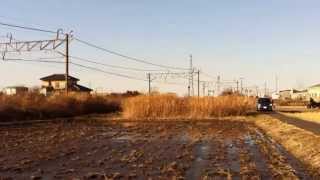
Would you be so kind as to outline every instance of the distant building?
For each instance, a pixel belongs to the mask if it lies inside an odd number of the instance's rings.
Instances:
[[[298,90],[293,90],[291,96],[292,99],[295,100],[300,100],[304,101],[308,100],[309,97],[308,90],[300,90],[302,91]]]
[[[315,84],[317,85],[314,85],[308,88],[307,90],[310,97],[311,98],[312,98],[317,101],[320,101],[320,84]]]
[[[271,95],[272,99],[277,100],[280,98],[280,94],[277,92],[273,92]]]
[[[6,95],[14,95],[26,93],[28,92],[28,88],[23,86],[10,86],[12,87],[8,87],[4,88],[3,93]]]
[[[301,90],[292,89],[288,90],[283,90],[279,92],[279,99],[282,100],[302,100],[304,101],[308,99],[309,97],[309,95],[308,90]]]
[[[291,91],[293,90],[283,90],[279,91],[279,99],[284,100],[290,100],[291,98]]]
[[[66,82],[65,75],[63,74],[52,74],[52,75],[44,77],[40,79],[42,82],[40,93],[46,95],[48,95],[54,93],[59,93],[65,91],[66,87]],[[71,76],[69,76],[68,79],[68,90],[75,92],[82,92],[89,93],[93,90],[91,89],[86,87],[78,84],[79,79]]]

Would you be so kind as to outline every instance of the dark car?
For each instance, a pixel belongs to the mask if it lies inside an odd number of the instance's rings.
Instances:
[[[307,105],[308,110],[309,109],[316,108],[320,108],[320,102],[316,102],[313,98],[310,98],[310,100],[308,104]]]
[[[273,103],[271,99],[272,98],[264,97],[262,98],[258,98],[256,106],[257,107],[257,111],[273,111]]]

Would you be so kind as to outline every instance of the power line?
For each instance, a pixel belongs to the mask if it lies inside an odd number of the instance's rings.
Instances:
[[[116,76],[123,77],[129,79],[144,81],[148,81],[145,79],[143,79],[135,77],[122,74],[111,72],[107,71],[94,67],[83,65],[77,63],[71,62],[70,63],[70,64],[84,68],[100,72],[113,75]]]
[[[78,60],[91,63],[104,66],[113,68],[122,69],[136,71],[144,72],[153,71],[160,71],[162,70],[147,69],[143,69],[135,68],[120,66],[108,64],[95,61],[84,58],[79,57],[75,56],[68,56],[72,59]]]
[[[19,61],[30,62],[34,62],[49,63],[55,63],[62,64],[65,62],[59,61],[44,60],[42,59],[46,59],[48,58],[34,59],[28,59],[12,58],[5,58],[4,61]]]
[[[202,74],[206,76],[211,78],[216,79],[218,77],[215,77],[209,74],[202,71],[201,70],[201,74]]]
[[[188,70],[185,68],[176,67],[172,66],[168,66],[159,64],[152,63],[145,60],[140,59],[126,55],[110,50],[99,46],[83,40],[77,38],[73,38],[77,41],[86,45],[100,50],[108,53],[111,54],[122,57],[126,59],[135,61],[137,62],[146,64],[151,65],[168,69],[173,69]]]
[[[34,31],[44,32],[48,33],[52,33],[56,34],[57,32],[58,31],[54,31],[42,29],[33,27],[24,26],[12,24],[1,22],[0,21],[0,25],[4,26],[17,28],[29,30]]]

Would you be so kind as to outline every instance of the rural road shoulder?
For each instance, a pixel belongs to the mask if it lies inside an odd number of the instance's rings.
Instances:
[[[297,118],[287,116],[277,112],[275,113],[270,114],[270,116],[279,120],[285,123],[293,125],[297,127],[313,133],[317,135],[320,135],[320,124],[315,122],[307,121]]]

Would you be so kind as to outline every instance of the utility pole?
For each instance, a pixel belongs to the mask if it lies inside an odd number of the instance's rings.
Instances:
[[[279,90],[279,84],[278,86],[279,79],[278,81],[278,77],[277,74],[275,78],[276,80],[275,84],[276,82],[275,87],[276,85],[275,90],[277,94]]]
[[[197,94],[199,98],[200,96],[200,70],[198,70],[197,73],[197,79],[198,77],[197,82],[197,87],[198,85],[197,90],[198,91]]]
[[[256,96],[259,97],[259,89],[257,85],[256,88]]]
[[[203,85],[202,89],[203,87],[203,96],[207,95],[206,94],[205,90],[206,86],[206,83],[204,81],[202,85]]]
[[[190,67],[189,72],[190,70],[189,75],[189,89],[188,87],[189,91],[189,96],[193,96],[194,94],[194,89],[193,80],[194,82],[193,76],[194,72],[193,65],[193,58],[191,54],[190,57]]]
[[[148,83],[148,93],[150,96],[151,92],[151,73],[147,73]]]
[[[240,81],[240,94],[243,94],[243,78],[241,76]]]
[[[221,79],[219,75],[217,78],[217,97],[219,95],[220,91],[220,81]]]
[[[65,54],[65,64],[66,62],[65,77],[66,85],[65,90],[68,95],[69,87],[69,36],[68,32],[65,36],[66,39],[64,40],[66,41],[65,48],[66,48],[65,51],[66,51]]]
[[[264,86],[265,85],[264,89],[265,93],[264,91],[265,96],[267,96],[267,82],[265,82]]]
[[[236,90],[238,94],[239,92],[239,80],[237,80],[236,83]]]

